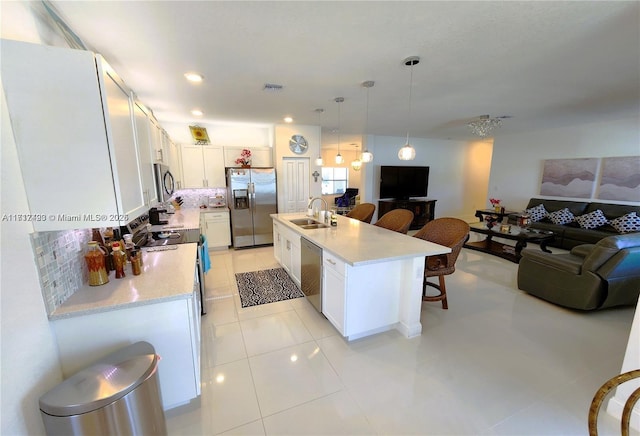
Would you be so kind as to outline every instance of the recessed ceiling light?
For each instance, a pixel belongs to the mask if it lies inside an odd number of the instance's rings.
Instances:
[[[284,117],[283,121],[287,123],[291,123],[293,122],[293,118],[289,116]]]
[[[192,115],[197,116],[202,116],[203,114],[203,112],[201,110],[197,109],[193,109],[191,112]]]
[[[187,72],[189,73],[185,73],[184,75],[187,80],[191,82],[196,83],[202,82],[204,77],[201,74],[192,72]]]

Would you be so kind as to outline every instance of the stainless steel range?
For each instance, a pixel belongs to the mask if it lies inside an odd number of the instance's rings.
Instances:
[[[162,230],[156,231],[157,227],[152,226],[149,222],[149,214],[144,214],[127,224],[122,230],[131,234],[133,243],[139,247],[143,247],[148,251],[159,251],[177,248],[177,244],[198,243],[196,266],[196,278],[199,288],[201,314],[205,316],[206,312],[204,301],[205,297],[205,277],[203,267],[203,247],[199,229],[186,229],[178,227],[166,226],[162,226]]]

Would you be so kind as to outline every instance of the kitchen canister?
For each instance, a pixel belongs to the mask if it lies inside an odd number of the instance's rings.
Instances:
[[[99,245],[97,241],[91,241],[88,243],[89,249],[85,256],[85,258],[89,273],[89,286],[99,286],[109,282],[108,276],[105,265],[105,249]]]

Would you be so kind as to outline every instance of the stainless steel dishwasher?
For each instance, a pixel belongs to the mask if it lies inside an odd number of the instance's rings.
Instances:
[[[322,313],[322,248],[314,244],[301,236],[301,285],[302,291],[308,300],[318,311]]]

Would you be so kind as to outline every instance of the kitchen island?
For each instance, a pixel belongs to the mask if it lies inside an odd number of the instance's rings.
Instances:
[[[188,403],[200,394],[200,320],[199,293],[194,281],[197,243],[173,245],[174,249],[163,251],[149,251],[143,249],[143,273],[134,277],[129,266],[123,279],[115,279],[113,271],[109,276],[110,282],[101,286],[85,286],[77,291],[49,316],[59,349],[63,376],[67,378],[104,356],[127,345],[140,341],[146,341],[152,344],[161,358],[158,369],[163,406],[166,410]]]
[[[295,282],[300,285],[303,274],[300,257],[300,237],[305,238],[322,249],[322,312],[348,341],[395,328],[406,337],[413,337],[421,334],[422,328],[420,321],[425,256],[450,253],[450,248],[405,235],[342,216],[337,216],[338,226],[305,230],[290,221],[295,219],[306,218],[304,214],[273,214],[274,230],[274,253],[276,258],[290,274]]]

